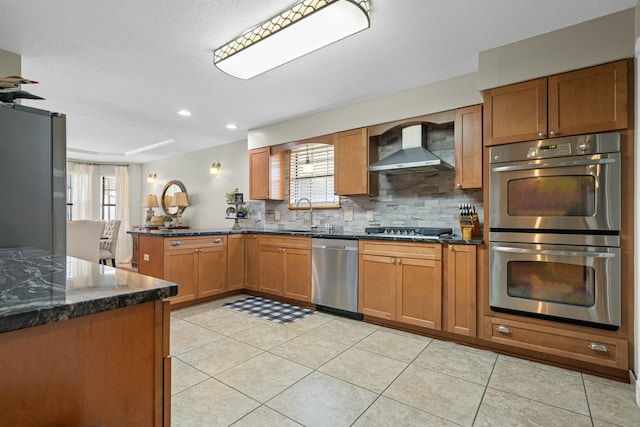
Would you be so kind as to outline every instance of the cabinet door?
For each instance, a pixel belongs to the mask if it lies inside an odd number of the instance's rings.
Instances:
[[[250,199],[259,200],[284,200],[284,152],[272,155],[269,147],[266,147],[249,151],[249,195]]]
[[[445,255],[447,259],[446,284],[447,294],[447,321],[446,330],[457,334],[474,337],[477,333],[476,320],[476,276],[476,246],[470,245],[449,245]]]
[[[284,262],[283,296],[289,298],[307,302],[311,302],[311,251],[303,249],[284,248],[283,256]]]
[[[257,235],[245,235],[245,247],[246,253],[245,272],[246,278],[245,287],[248,289],[257,290],[258,274],[258,258],[259,256]]]
[[[487,146],[520,141],[534,140],[547,137],[547,79],[540,79],[484,91],[484,145]]]
[[[249,175],[250,183],[249,187],[250,199],[259,200],[265,200],[269,198],[269,188],[270,148],[266,147],[249,151]]]
[[[482,105],[477,105],[456,110],[454,127],[455,137],[455,189],[478,189],[482,188],[482,153],[483,149],[482,138]]]
[[[371,149],[367,129],[365,128],[337,133],[334,143],[335,188],[335,193],[339,195],[378,195],[378,175],[367,172],[367,167],[377,159],[377,150]]]
[[[358,311],[363,314],[390,320],[396,320],[396,269],[395,258],[385,256],[365,255],[359,255],[358,300]]]
[[[241,234],[229,234],[227,242],[227,290],[243,289],[245,286],[245,265],[246,261],[245,242],[245,235]]]
[[[218,246],[214,246],[198,249],[197,255],[198,259],[198,286],[199,290],[198,297],[205,297],[221,293],[226,290],[226,283],[227,279],[226,274],[227,258],[226,247],[222,245]]]
[[[397,320],[406,323],[438,330],[441,330],[442,284],[442,262],[438,261],[407,258],[397,258]]]
[[[549,136],[564,136],[598,132],[627,128],[628,116],[627,60],[548,77],[548,83],[549,113],[548,118]]]
[[[163,279],[177,283],[178,287],[178,294],[170,299],[172,303],[177,303],[185,301],[189,301],[197,297],[198,291],[197,287],[198,275],[198,270],[196,249],[176,249],[164,252],[164,270]]]
[[[282,251],[281,248],[273,246],[259,246],[258,286],[259,291],[276,295],[282,295],[283,292],[282,287],[284,271]]]

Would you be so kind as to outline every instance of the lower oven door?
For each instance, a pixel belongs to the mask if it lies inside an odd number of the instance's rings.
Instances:
[[[619,326],[621,317],[620,308],[620,248],[614,247],[570,246],[566,245],[490,242],[490,305],[492,309],[512,311],[537,316],[559,318],[604,325],[611,327]]]

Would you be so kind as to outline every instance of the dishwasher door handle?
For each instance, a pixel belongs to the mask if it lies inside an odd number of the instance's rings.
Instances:
[[[347,248],[344,246],[340,246],[326,245],[322,245],[321,248],[324,249],[331,249],[340,250],[344,250]]]

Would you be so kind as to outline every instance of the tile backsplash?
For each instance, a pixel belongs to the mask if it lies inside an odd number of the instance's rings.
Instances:
[[[422,173],[398,175],[389,175],[379,174],[380,184],[379,195],[374,197],[364,196],[340,196],[341,209],[313,210],[314,223],[322,230],[326,224],[333,224],[335,229],[350,232],[363,232],[366,227],[381,226],[451,227],[456,235],[461,233],[457,217],[460,203],[468,203],[475,206],[482,223],[484,219],[482,190],[455,190],[454,174],[452,170],[431,174]],[[295,211],[289,210],[288,200],[280,201],[251,201],[252,211],[251,220],[242,225],[247,228],[301,228],[309,225],[309,211],[301,211],[297,220]],[[455,165],[454,137],[452,124],[428,126],[428,149],[450,164]],[[384,134],[380,140],[380,159],[401,149],[400,137],[392,131]],[[352,214],[354,220],[344,220]]]

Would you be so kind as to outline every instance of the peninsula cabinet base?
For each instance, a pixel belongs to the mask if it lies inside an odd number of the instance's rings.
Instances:
[[[170,396],[169,317],[168,305],[156,301],[0,334],[0,426],[161,426],[170,424],[169,400]]]

